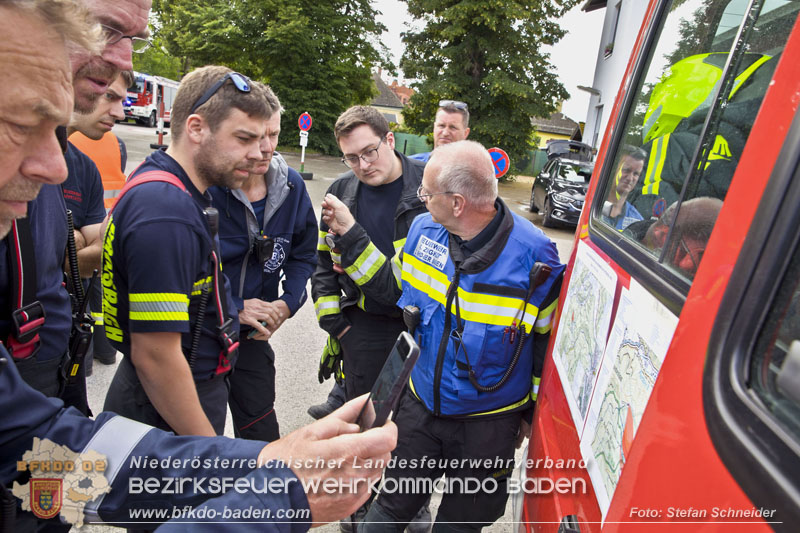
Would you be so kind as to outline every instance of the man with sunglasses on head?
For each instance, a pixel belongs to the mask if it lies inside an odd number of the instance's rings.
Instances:
[[[260,146],[262,158],[241,188],[209,188],[213,203],[220,215],[220,242],[223,270],[231,281],[233,300],[238,308],[241,327],[239,353],[231,379],[230,403],[235,435],[243,438],[273,441],[281,437],[275,407],[275,354],[268,341],[278,328],[304,304],[307,298],[306,285],[316,265],[317,228],[313,207],[300,174],[290,167],[276,149],[279,139],[282,108],[278,98],[269,87],[265,88],[270,115],[266,121],[267,129]]]
[[[153,152],[132,175],[110,215],[104,243],[103,275],[104,293],[104,323],[109,341],[124,355],[105,400],[105,409],[183,435],[217,435],[224,431],[228,393],[225,379],[235,361],[239,325],[225,276],[221,276],[216,234],[219,221],[207,190],[211,186],[239,188],[262,161],[261,145],[271,113],[264,87],[225,67],[209,66],[195,70],[184,78],[176,95],[172,113],[172,143],[166,151]],[[146,180],[178,179],[178,183]]]
[[[458,141],[465,140],[468,136],[470,131],[469,124],[469,115],[468,106],[465,102],[454,100],[441,100],[435,116],[433,131],[434,149],[439,146]],[[429,160],[432,152],[425,152],[409,156],[413,159],[425,162]]]

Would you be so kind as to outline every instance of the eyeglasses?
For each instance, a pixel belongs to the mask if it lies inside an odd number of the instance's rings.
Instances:
[[[194,114],[196,110],[204,104],[224,85],[227,80],[232,80],[237,90],[243,93],[248,93],[251,91],[249,78],[237,72],[230,72],[224,76],[207,90],[195,103],[190,110],[190,114]]]
[[[379,156],[378,150],[383,142],[386,138],[386,134],[380,140],[378,144],[375,148],[365,151],[362,155],[345,156],[340,160],[349,168],[356,168],[359,164],[359,160],[362,160],[366,163],[371,163],[377,160]]]
[[[704,250],[699,250],[694,253],[691,250],[683,237],[681,237],[679,243],[685,258],[687,255],[692,263],[693,269],[690,273],[693,274],[698,270],[699,264],[698,264],[702,257]],[[676,266],[678,266],[678,262],[679,261],[675,260]]]
[[[417,190],[417,197],[419,200],[424,202],[426,199],[436,195],[449,194],[454,194],[454,192],[450,191],[441,192],[437,193],[424,193],[425,190],[423,186],[420,186]]]
[[[454,100],[439,100],[439,108],[449,107],[453,107],[459,110],[468,111],[468,106],[465,102]]]
[[[130,39],[132,44],[132,53],[142,53],[148,49],[152,44],[150,40],[141,37],[124,35],[122,32],[114,28],[100,24],[106,40],[106,45],[112,45],[117,43],[124,39]]]

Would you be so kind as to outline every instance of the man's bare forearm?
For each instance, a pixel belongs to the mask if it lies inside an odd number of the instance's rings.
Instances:
[[[158,412],[178,435],[193,435],[216,436],[215,431],[201,407],[190,368],[181,349],[180,333],[132,333],[131,338],[131,357],[139,378],[148,397]]]

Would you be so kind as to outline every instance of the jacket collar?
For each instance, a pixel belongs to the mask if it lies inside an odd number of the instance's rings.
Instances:
[[[449,250],[455,264],[460,266],[461,273],[474,274],[483,271],[495,262],[505,247],[514,225],[514,220],[511,212],[499,196],[495,201],[495,206],[500,213],[501,221],[497,231],[485,245],[465,259],[463,252],[454,235],[448,232]]]
[[[274,153],[268,170],[264,177],[267,185],[267,199],[264,216],[265,225],[277,211],[289,195],[290,191],[288,183],[288,165],[279,153]],[[245,193],[240,189],[230,189],[230,193],[240,202],[246,206],[255,219],[255,214],[250,203]]]

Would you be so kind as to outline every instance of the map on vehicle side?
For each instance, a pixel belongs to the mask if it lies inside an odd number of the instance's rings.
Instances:
[[[677,324],[677,318],[632,278],[630,291],[623,288],[613,326],[599,372],[595,391],[581,440],[581,447],[604,520],[638,428]]]
[[[580,241],[565,303],[562,313],[555,343],[553,357],[560,375],[569,407],[579,435],[581,436],[605,346],[610,323],[617,278],[612,268],[584,242]]]

